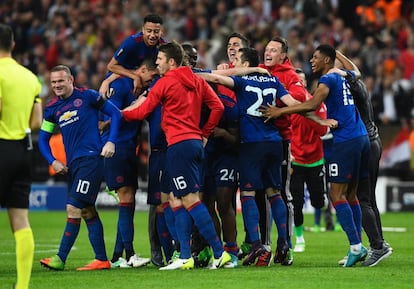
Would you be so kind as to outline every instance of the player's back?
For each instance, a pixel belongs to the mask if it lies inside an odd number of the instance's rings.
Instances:
[[[11,58],[2,58],[0,61],[0,90],[2,108],[1,106],[0,131],[0,139],[17,140],[22,140],[25,136],[25,131],[27,128],[29,123],[30,115],[33,105],[34,99],[40,92],[41,86],[36,76],[30,71]]]
[[[248,142],[271,141],[280,141],[281,137],[278,131],[275,127],[272,122],[265,123],[261,113],[257,110],[262,105],[275,104],[279,91],[284,91],[281,96],[288,94],[275,76],[266,76],[258,74],[251,74],[241,77],[233,77],[240,115],[240,128],[241,142],[244,143]]]
[[[354,78],[350,79],[352,80],[347,79],[350,86],[350,90],[354,98],[356,107],[357,107],[363,121],[366,127],[370,139],[374,139],[379,138],[378,128],[375,123],[374,118],[374,113],[372,105],[369,94],[367,88],[365,84],[362,80],[358,80]]]

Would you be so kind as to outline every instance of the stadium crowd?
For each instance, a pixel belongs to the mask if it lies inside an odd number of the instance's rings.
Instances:
[[[153,21],[143,22],[144,16],[154,12],[165,20],[163,35],[166,40],[175,40],[163,53],[168,56],[169,51],[180,48],[173,68],[165,69],[164,73],[179,68],[182,60],[182,52],[179,43],[187,42],[193,44],[198,53],[197,68],[212,70],[219,64],[227,62],[226,48],[230,34],[235,31],[247,36],[254,48],[242,48],[239,53],[242,57],[252,51],[259,55],[267,55],[269,40],[285,44],[274,38],[280,36],[287,39],[289,46],[283,53],[287,53],[293,66],[304,72],[311,84],[309,88],[313,92],[311,71],[315,69],[319,53],[329,55],[330,61],[321,64],[323,72],[334,68],[335,51],[341,51],[352,59],[346,62],[361,69],[362,75],[372,100],[376,121],[382,125],[397,124],[407,127],[411,126],[414,114],[411,94],[414,90],[414,14],[412,1],[389,0],[369,1],[357,5],[356,1],[269,1],[265,0],[205,1],[152,1],[144,5],[141,1],[81,0],[22,0],[1,2],[0,11],[0,20],[13,28],[16,44],[14,55],[15,59],[34,72],[42,82],[41,97],[46,100],[53,95],[49,86],[54,83],[66,81],[60,79],[53,81],[53,72],[67,71],[68,87],[72,88],[72,71],[76,86],[100,90],[102,82],[106,75],[109,61],[118,63],[118,59],[110,58],[120,55],[125,47],[119,48],[127,37],[137,32],[144,23],[161,24]],[[180,196],[183,203],[174,208],[174,212],[184,206],[190,215],[175,223],[176,230],[181,229],[177,224],[186,223],[192,218],[202,234],[214,249],[213,269],[221,267],[232,260],[217,239],[212,222],[206,230],[206,224],[197,221],[206,220],[207,210],[199,199],[187,198],[188,193],[199,194],[192,191]],[[248,223],[249,237],[253,238],[252,248],[242,265],[251,265],[258,256],[266,256],[265,249],[256,231],[256,225]],[[359,231],[357,240],[351,240],[351,250],[344,262],[344,267],[350,267],[367,256],[368,252],[361,244]],[[278,190],[272,193],[267,192],[276,226],[286,227],[285,212],[276,219],[276,204],[284,208],[282,197]],[[283,266],[291,249],[290,240],[284,235],[277,247],[276,254]],[[63,270],[65,259],[46,258],[41,260],[42,265],[55,270]],[[166,266],[162,270],[195,267],[186,263],[191,257],[180,256],[179,261]],[[237,86],[232,78],[220,78],[204,75],[209,81],[230,87]],[[249,207],[255,207],[254,196],[249,194],[250,182],[246,182],[242,203],[250,202]],[[337,214],[342,207],[340,197],[348,188],[336,187],[338,198],[333,200]],[[281,98],[287,106],[293,106],[296,102],[280,85]],[[190,236],[191,231],[178,232],[182,253],[189,243],[185,237]],[[105,267],[89,267],[92,263],[77,270],[91,270],[109,268],[110,264],[105,255],[97,262],[104,262]],[[382,238],[378,250],[383,250],[381,258],[389,256],[392,250]],[[349,237],[354,228],[347,228],[349,216],[342,215],[342,227]],[[68,221],[79,225],[81,212],[86,204],[76,204],[76,222]],[[284,108],[283,113],[305,112],[311,110],[303,103],[299,110]],[[114,151],[111,143],[103,155],[108,158],[113,156]],[[252,67],[256,67],[260,58],[246,57]],[[320,99],[318,105],[323,101],[319,86],[315,93]],[[104,103],[107,95],[105,91],[98,99]],[[223,104],[217,103],[217,111],[223,112]],[[50,149],[46,151],[40,147],[42,154],[48,156]],[[74,241],[75,236],[69,241],[62,239],[63,244],[70,243]],[[268,119],[271,111],[262,109]],[[355,222],[355,230],[361,230],[361,225]],[[112,120],[120,112],[114,109]],[[358,214],[347,207],[347,213]],[[158,57],[157,62],[159,69],[162,58]],[[367,143],[368,139],[364,133],[361,137]],[[270,264],[271,253],[265,263]],[[374,263],[365,266],[375,266],[381,259]],[[360,207],[357,200],[352,206]],[[53,132],[52,128],[48,133],[49,139]],[[260,59],[266,66],[267,59]],[[118,130],[115,122],[112,130]],[[39,145],[43,135],[39,134]],[[259,221],[259,215],[255,215],[255,220]],[[173,172],[173,168],[168,168],[169,173]],[[122,111],[124,118],[128,112]],[[364,124],[359,120],[358,127]],[[107,106],[113,106],[109,100]],[[331,128],[337,128],[332,122]],[[359,223],[361,219],[358,208]],[[137,119],[146,118],[140,115]]]
[[[42,98],[51,95],[48,86],[48,70],[59,63],[69,66],[74,73],[76,85],[98,89],[107,71],[106,65],[116,49],[124,38],[140,30],[143,17],[150,12],[154,12],[165,18],[164,33],[165,39],[190,42],[196,46],[199,54],[198,67],[212,69],[226,59],[226,36],[235,31],[245,34],[262,56],[265,44],[275,35],[285,37],[290,45],[288,54],[294,65],[303,69],[309,79],[311,74],[309,59],[314,48],[320,43],[329,43],[348,56],[361,68],[364,79],[372,95],[376,121],[381,124],[408,124],[412,118],[412,105],[411,95],[414,79],[414,14],[412,1],[401,0],[357,1],[308,0],[297,1],[281,0],[277,1],[263,0],[198,0],[154,0],[148,1],[132,0],[5,0],[0,3],[0,21],[13,27],[16,40],[14,55],[17,60],[38,75],[43,84]]]

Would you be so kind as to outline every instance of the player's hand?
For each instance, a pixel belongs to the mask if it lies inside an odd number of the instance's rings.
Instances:
[[[110,127],[111,120],[110,119],[106,121],[99,121],[98,123],[98,127],[101,135],[104,131],[105,131],[109,129]]]
[[[103,146],[101,153],[101,157],[102,156],[106,158],[109,158],[113,156],[115,152],[115,144],[109,141]]]
[[[203,136],[202,139],[203,147],[205,148],[206,145],[208,141],[208,138],[207,138]]]
[[[215,127],[211,135],[211,136],[216,138],[219,137],[224,137],[226,134],[226,130],[222,128],[216,127]]]
[[[67,174],[68,170],[68,168],[63,163],[58,160],[54,160],[51,165],[57,174],[63,175]]]
[[[106,99],[108,99],[112,97],[114,93],[114,89],[109,87],[109,83],[110,84],[108,81],[104,80],[104,82],[103,80],[99,89],[99,94],[103,96]]]
[[[257,110],[260,112],[261,112],[263,117],[265,117],[265,118],[264,122],[266,123],[272,119],[275,119],[281,116],[280,109],[275,106],[274,106],[270,104],[266,104],[268,105],[263,105]]]
[[[334,119],[322,119],[320,122],[320,124],[328,127],[332,129],[334,129],[338,127],[338,121]]]

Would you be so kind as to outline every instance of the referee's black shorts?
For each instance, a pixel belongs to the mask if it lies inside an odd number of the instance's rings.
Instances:
[[[32,179],[31,172],[32,152],[27,150],[27,144],[26,140],[14,141],[0,139],[0,206],[6,208],[29,208],[29,196]]]

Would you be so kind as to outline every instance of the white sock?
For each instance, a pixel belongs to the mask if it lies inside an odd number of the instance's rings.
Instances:
[[[362,245],[361,243],[357,243],[359,244],[352,245],[351,244],[350,249],[353,254],[359,254],[361,250]]]
[[[296,243],[305,243],[304,237],[302,236],[298,237],[296,237]]]

